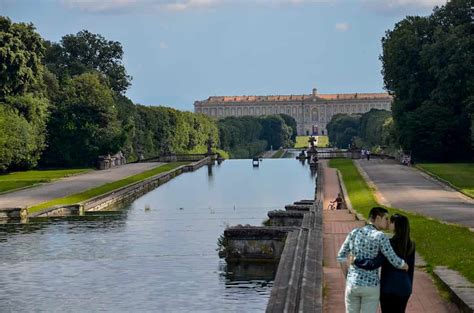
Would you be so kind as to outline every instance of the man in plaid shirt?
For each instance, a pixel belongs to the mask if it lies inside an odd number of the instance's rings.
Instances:
[[[388,229],[388,211],[380,207],[373,207],[369,214],[369,224],[363,227],[355,229],[349,233],[340,249],[337,258],[341,265],[346,277],[345,304],[347,313],[375,313],[378,305],[380,294],[378,269],[374,270],[365,270],[351,265],[347,271],[347,258],[351,253],[356,259],[372,258],[376,258],[380,251],[394,267],[407,270],[408,266],[404,260],[398,257],[392,248],[388,238],[380,229]]]

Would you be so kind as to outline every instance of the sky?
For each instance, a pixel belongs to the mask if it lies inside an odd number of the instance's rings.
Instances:
[[[319,93],[384,92],[379,56],[382,52],[381,39],[384,34],[407,15],[429,15],[435,5],[443,5],[447,0],[101,0],[0,0],[0,15],[7,16],[15,22],[32,22],[43,38],[57,42],[66,34],[74,34],[84,29],[103,35],[107,39],[121,42],[124,52],[124,65],[133,79],[127,95],[133,102],[145,105],[162,105],[190,111],[194,110],[193,104],[195,100],[203,100],[215,95],[273,95],[310,94],[313,87],[317,88]]]

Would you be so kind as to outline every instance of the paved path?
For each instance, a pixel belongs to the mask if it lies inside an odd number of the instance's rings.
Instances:
[[[122,179],[129,176],[134,175],[153,168],[163,164],[155,162],[153,163],[138,163],[128,164],[112,169],[98,171],[94,171],[83,174],[67,177],[51,183],[43,184],[39,186],[0,195],[0,208],[21,207],[30,206],[54,199],[81,192],[104,184]]]
[[[265,151],[263,155],[262,154],[262,158],[272,158],[275,153],[279,151],[277,150],[268,150],[270,151]]]
[[[377,188],[382,197],[382,201],[385,205],[418,213],[444,221],[463,225],[469,227],[474,227],[474,200],[452,189],[414,168],[401,165],[393,161],[375,159],[370,161],[364,160],[359,160],[355,162],[364,170],[370,179]]]
[[[344,301],[345,279],[336,260],[336,255],[346,236],[353,228],[362,226],[364,222],[355,220],[354,216],[347,210],[330,211],[324,210],[324,217],[323,221],[324,229],[323,249],[324,265],[324,282],[326,289],[324,303],[324,312],[331,313],[343,313],[345,309]],[[440,297],[434,284],[429,275],[421,269],[415,269],[413,293],[409,300],[406,312],[411,313],[419,313],[423,312],[436,313],[451,313],[458,312],[457,307],[451,303],[447,303]],[[335,170],[327,167],[327,162],[320,162],[324,172],[324,208],[328,207],[328,201],[334,199],[339,191],[339,186]]]

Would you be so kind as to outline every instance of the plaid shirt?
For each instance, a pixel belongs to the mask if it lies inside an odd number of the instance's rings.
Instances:
[[[404,260],[399,258],[393,250],[389,241],[385,234],[377,229],[374,225],[370,224],[363,227],[354,229],[349,233],[340,249],[337,258],[339,262],[346,262],[348,254],[350,253],[358,259],[371,258],[376,258],[380,250],[384,254],[387,259],[394,267],[401,268],[405,264]],[[379,286],[379,280],[378,269],[372,270],[366,270],[350,265],[348,272],[346,282],[348,285],[363,286]]]

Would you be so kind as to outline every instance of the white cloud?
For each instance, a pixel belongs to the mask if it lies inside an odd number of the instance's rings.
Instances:
[[[440,6],[446,4],[447,0],[362,0],[362,4],[368,8],[375,11],[383,13],[401,13],[405,14],[410,13],[414,13],[418,10],[430,10],[436,6]]]
[[[104,13],[123,13],[133,11],[147,12],[168,11],[184,11],[194,9],[209,9],[227,4],[238,5],[252,4],[261,5],[296,5],[316,3],[330,3],[338,0],[101,0],[58,0],[70,9],[78,9],[89,12]]]
[[[336,29],[336,30],[344,32],[347,31],[350,27],[351,26],[347,23],[336,23],[335,27]]]
[[[162,41],[159,43],[160,48],[162,49],[166,49],[168,48],[168,44],[166,42]]]
[[[76,8],[84,11],[93,12],[119,12],[124,11],[137,6],[144,1],[136,0],[106,0],[102,1],[90,0],[60,0],[64,5],[70,9],[74,9]]]

